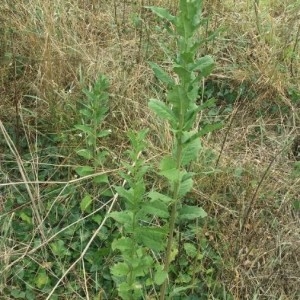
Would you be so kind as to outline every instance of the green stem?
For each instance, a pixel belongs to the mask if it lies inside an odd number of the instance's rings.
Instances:
[[[171,207],[170,221],[169,226],[169,235],[168,239],[165,259],[164,266],[164,271],[168,273],[169,273],[169,270],[171,261],[171,257],[173,241],[173,237],[175,229],[175,226],[177,214],[177,205],[180,200],[179,197],[180,177],[175,184],[174,189],[173,196],[174,202]],[[181,165],[182,153],[182,134],[177,135],[177,150],[176,157],[177,169],[179,170]],[[162,285],[160,289],[160,300],[164,300],[168,283],[168,278],[167,278]],[[182,131],[184,120],[183,114],[181,114],[180,123],[179,121],[180,133],[182,132]]]

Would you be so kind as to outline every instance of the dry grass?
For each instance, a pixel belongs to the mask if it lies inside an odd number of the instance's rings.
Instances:
[[[294,138],[300,134],[299,103],[290,97],[289,92],[300,89],[299,1],[261,1],[256,10],[252,1],[227,1],[206,1],[205,13],[210,19],[206,32],[222,28],[220,34],[202,50],[214,56],[218,65],[211,79],[218,85],[224,84],[234,91],[244,84],[256,96],[252,97],[242,94],[233,112],[227,116],[227,120],[233,119],[229,129],[229,120],[222,130],[205,139],[205,146],[221,154],[217,173],[207,176],[199,176],[195,197],[202,199],[210,216],[215,217],[218,225],[214,229],[207,225],[206,233],[214,247],[223,258],[225,271],[219,277],[236,299],[298,299],[300,280],[300,249],[299,212],[293,208],[293,203],[300,198],[299,179],[291,176],[294,161],[290,155],[290,146]],[[36,129],[44,134],[68,130],[77,117],[76,112],[77,101],[82,97],[81,90],[88,85],[102,72],[109,77],[111,85],[111,98],[110,113],[106,122],[113,132],[112,138],[108,143],[113,156],[120,159],[126,146],[126,132],[130,129],[151,128],[149,155],[153,161],[169,148],[168,129],[151,115],[147,108],[148,97],[158,97],[162,94],[147,64],[147,60],[155,60],[162,64],[168,63],[163,50],[158,47],[159,43],[168,43],[168,35],[155,29],[156,19],[148,12],[142,9],[141,5],[160,5],[176,11],[175,1],[92,1],[2,1],[0,11],[0,97],[0,118],[6,126],[14,127],[16,139],[25,132],[35,135]],[[13,249],[13,242],[1,249],[5,262]],[[142,26],[133,26],[136,16],[142,19]],[[200,162],[195,168],[202,171],[204,163]]]

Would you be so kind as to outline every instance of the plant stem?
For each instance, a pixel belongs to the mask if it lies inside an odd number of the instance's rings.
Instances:
[[[171,260],[171,253],[173,241],[173,233],[175,228],[175,224],[177,208],[177,200],[172,206],[170,218],[169,233],[168,241],[167,245],[166,256],[165,260],[164,271],[169,272],[169,268]],[[167,286],[167,283],[168,279],[166,279],[162,285],[160,291],[160,300],[164,300]]]
[[[170,221],[169,226],[169,235],[168,239],[165,259],[164,266],[164,271],[168,273],[169,273],[169,269],[171,261],[171,256],[173,241],[173,237],[175,229],[176,218],[177,212],[177,205],[180,200],[179,197],[180,178],[179,177],[174,187],[173,197],[174,201],[174,202],[171,207]],[[176,155],[177,169],[179,170],[180,168],[182,156],[182,148],[183,148],[181,134],[177,135],[177,151]],[[162,285],[160,291],[160,300],[164,300],[165,298],[166,291],[167,287],[168,278],[167,278]],[[180,115],[182,115],[180,119],[179,125],[180,129],[180,134],[183,127],[183,114]]]

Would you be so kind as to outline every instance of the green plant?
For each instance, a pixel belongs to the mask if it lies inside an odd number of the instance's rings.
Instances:
[[[109,95],[107,89],[108,91],[109,84],[107,78],[101,74],[94,84],[90,89],[84,89],[83,91],[86,97],[84,102],[82,102],[83,108],[79,111],[81,118],[82,124],[75,125],[76,129],[81,131],[80,136],[84,137],[85,146],[76,151],[78,155],[85,159],[85,165],[77,167],[75,170],[78,175],[83,176],[93,176],[93,181],[95,184],[108,183],[108,178],[106,174],[99,174],[99,168],[103,167],[103,164],[108,154],[108,151],[100,149],[98,145],[98,139],[106,137],[110,134],[110,130],[102,129],[101,128],[102,123],[107,116]],[[87,210],[93,200],[88,193],[81,201],[81,209],[83,212]]]
[[[149,167],[141,156],[141,154],[145,147],[145,137],[148,130],[144,130],[136,134],[132,132],[128,134],[131,142],[132,149],[128,150],[127,152],[132,164],[123,163],[127,173],[120,173],[126,182],[127,187],[121,186],[116,186],[115,189],[119,195],[124,201],[124,208],[120,211],[113,212],[109,215],[122,226],[122,234],[120,238],[114,240],[112,244],[112,248],[119,251],[121,259],[111,267],[111,272],[118,288],[119,296],[123,299],[140,299],[144,294],[143,287],[155,284],[160,284],[166,275],[159,263],[155,263],[149,251],[159,252],[163,250],[167,231],[165,226],[159,227],[152,222],[155,216],[166,220],[169,216],[167,204],[171,199],[167,197],[157,197],[157,193],[152,193],[146,194],[146,187],[144,177]],[[151,273],[154,273],[154,278],[151,278]]]
[[[168,196],[172,199],[170,202],[170,214],[167,246],[164,261],[164,273],[170,274],[170,265],[172,261],[172,253],[175,247],[174,243],[175,223],[184,220],[191,220],[205,217],[206,213],[201,207],[186,205],[184,203],[184,199],[191,190],[193,186],[193,173],[186,170],[192,161],[196,160],[198,153],[201,148],[201,143],[200,138],[207,133],[212,131],[220,127],[220,123],[214,124],[206,124],[201,129],[197,128],[197,116],[200,111],[213,104],[214,100],[208,100],[204,105],[198,105],[197,101],[202,79],[210,74],[214,65],[213,59],[207,55],[196,59],[198,48],[206,41],[203,39],[196,38],[196,34],[202,23],[201,21],[202,1],[190,1],[180,0],[180,11],[177,17],[173,16],[166,9],[155,7],[148,7],[160,17],[172,24],[174,29],[170,31],[171,36],[176,40],[177,46],[177,50],[176,57],[173,61],[173,72],[177,75],[177,80],[170,77],[168,73],[155,63],[149,63],[158,79],[167,86],[167,99],[166,103],[160,100],[155,99],[151,99],[148,106],[160,117],[169,123],[173,136],[174,141],[171,154],[164,157],[160,164],[160,174],[169,182],[169,189]],[[160,289],[160,299],[166,299],[168,281],[166,277]]]

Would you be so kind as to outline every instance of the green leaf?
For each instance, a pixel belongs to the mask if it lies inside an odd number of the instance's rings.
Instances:
[[[181,179],[181,175],[179,170],[176,167],[176,163],[174,159],[170,156],[166,156],[161,160],[160,165],[159,167],[161,171],[159,173],[160,175],[165,177],[172,183],[173,183]]]
[[[85,195],[83,199],[82,199],[80,203],[80,207],[82,212],[86,212],[87,210],[90,206],[92,202],[92,199],[90,195],[88,194],[86,195]]]
[[[190,243],[184,243],[184,247],[185,251],[188,256],[193,258],[196,257],[197,253],[197,248],[195,247],[196,246]]]
[[[76,153],[80,156],[85,158],[89,160],[93,158],[93,154],[90,150],[86,149],[79,149],[81,150],[77,150]]]
[[[44,287],[50,280],[50,279],[46,273],[45,270],[40,270],[38,274],[35,279],[35,285],[40,289]]]
[[[162,285],[167,278],[168,277],[168,273],[165,271],[164,271],[162,266],[158,266],[160,267],[156,270],[154,277],[154,280],[155,284],[160,285]]]
[[[160,251],[164,250],[165,241],[166,237],[166,231],[164,228],[154,227],[141,227],[136,229],[136,236],[137,240],[141,242],[147,247],[155,251]]]
[[[25,292],[18,290],[14,288],[15,289],[11,289],[10,294],[10,295],[14,297],[14,299],[26,299],[26,295]]]
[[[50,247],[53,253],[58,256],[61,257],[70,256],[70,252],[65,246],[65,244],[63,240],[58,240],[50,244]]]
[[[114,186],[114,188],[119,195],[119,196],[124,198],[125,199],[130,203],[133,203],[133,197],[134,199],[133,191],[132,189],[128,190],[121,186]]]
[[[179,216],[177,217],[181,220],[193,220],[197,218],[203,218],[207,216],[207,214],[201,207],[184,205],[179,211]]]
[[[123,237],[122,238],[115,240],[112,243],[112,250],[115,251],[117,249],[121,251],[122,252],[128,251],[133,249],[134,242],[131,238]]]
[[[93,135],[93,132],[91,127],[87,125],[75,125],[75,128],[80,130],[85,133],[89,135]]]
[[[215,130],[219,129],[223,127],[223,124],[221,122],[217,122],[219,123],[209,124],[205,125],[201,130],[193,135],[185,141],[183,142],[188,143],[189,143],[207,134],[208,133],[213,132]]]
[[[173,68],[174,72],[185,82],[190,82],[192,80],[191,76],[192,76],[191,72],[188,71],[188,70],[181,66],[176,64]]]
[[[32,222],[32,217],[28,216],[25,212],[22,211],[19,216],[23,221],[30,225],[34,224]]]
[[[189,179],[184,180],[181,182],[180,182],[178,194],[179,198],[181,198],[185,196],[188,192],[190,192],[193,186],[193,179],[191,178],[187,178]]]
[[[95,159],[95,163],[97,164],[97,166],[101,165],[100,166],[104,163],[106,158],[109,154],[109,152],[104,150],[102,151],[101,151],[98,153],[97,154]]]
[[[131,224],[133,219],[133,213],[130,211],[122,211],[118,212],[112,212],[108,215],[112,218],[118,222],[118,223],[126,225],[127,224]]]
[[[205,77],[211,74],[212,71],[214,67],[214,61],[212,57],[208,55],[205,56],[200,58],[194,63],[193,70],[196,71],[200,71],[201,75]]]
[[[89,166],[83,166],[81,167],[77,167],[75,170],[75,171],[78,175],[82,177],[87,176],[93,174],[94,174],[94,168]]]
[[[174,169],[176,169],[177,165],[176,166],[176,161],[171,156],[167,156],[163,158],[160,163],[159,167],[161,171],[169,170]]]
[[[169,216],[168,206],[164,203],[160,201],[157,200],[146,204],[143,207],[143,209],[147,214],[163,218],[168,218]]]
[[[99,225],[100,225],[103,219],[103,217],[99,214],[94,215],[92,216],[92,220],[98,224]]]
[[[172,15],[170,13],[167,9],[159,7],[153,6],[144,6],[149,9],[153,12],[158,16],[163,19],[165,19],[172,23],[173,23],[176,18]]]
[[[150,191],[148,195],[151,200],[152,203],[152,201],[156,201],[158,200],[163,202],[167,204],[168,204],[174,200],[172,198],[168,196],[155,191],[152,191],[151,193]]]
[[[104,137],[105,137],[111,134],[111,130],[101,130],[98,134],[97,132],[97,137],[101,138]]]
[[[174,80],[158,65],[156,63],[150,62],[149,63],[149,64],[155,75],[159,80],[168,85],[172,85],[171,86],[175,84]]]
[[[117,277],[126,276],[129,272],[130,271],[129,267],[126,263],[122,262],[121,262],[119,263],[118,263],[111,267],[111,271],[112,275],[113,275]]]
[[[169,297],[179,296],[182,292],[190,289],[195,288],[195,285],[187,285],[189,286],[178,287],[174,288],[172,292],[170,293]]]
[[[164,120],[168,120],[171,124],[172,125],[176,124],[177,119],[172,110],[163,102],[159,100],[155,99],[150,99],[149,103],[148,104],[149,108],[153,110],[157,115],[158,116]]]
[[[199,152],[201,148],[201,143],[200,138],[196,139],[195,139],[192,141],[184,144],[182,152],[182,165],[185,166],[189,164],[192,161],[197,159]]]
[[[93,178],[93,182],[98,184],[101,183],[109,183],[108,176],[105,174],[100,174],[102,175],[98,175]]]

